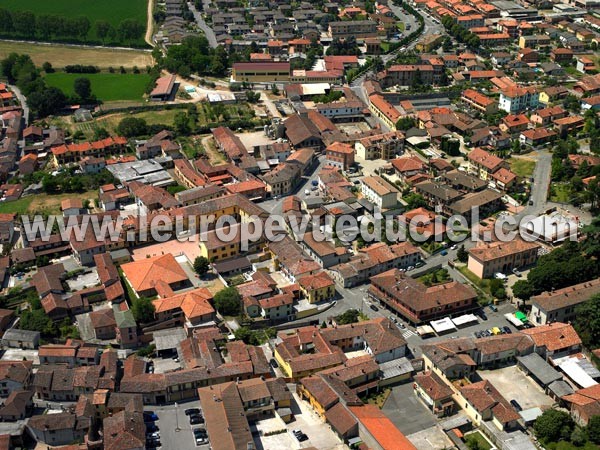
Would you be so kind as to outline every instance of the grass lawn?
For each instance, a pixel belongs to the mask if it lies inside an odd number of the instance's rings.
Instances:
[[[550,200],[554,202],[563,203],[568,203],[571,197],[571,193],[568,184],[556,183],[551,184],[550,196]]]
[[[397,22],[396,23],[397,29],[401,32],[403,32],[405,29],[405,24],[403,22],[399,21]]]
[[[74,81],[78,78],[84,77],[90,80],[92,88],[92,92],[99,99],[103,101],[136,100],[142,100],[142,97],[150,80],[150,76],[146,74],[131,74],[109,73],[83,74],[64,73],[59,72],[55,73],[46,74],[45,78],[49,86],[53,86],[62,90],[66,95],[74,95],[73,87]]]
[[[0,202],[0,213],[16,213],[21,215],[27,213],[30,205],[34,198],[33,196],[27,196],[29,197],[24,197],[14,201],[8,202]]]
[[[87,38],[93,40],[97,39],[94,23],[99,20],[109,22],[115,29],[123,20],[131,19],[144,24],[144,30],[147,22],[147,10],[148,0],[79,0],[2,0],[1,7],[13,11],[30,11],[37,15],[47,14],[72,18],[83,16],[88,18],[91,25]],[[139,39],[143,43],[144,36],[142,34]]]
[[[81,194],[73,193],[53,195],[43,194],[33,196],[32,200],[29,206],[28,213],[35,213],[60,214],[60,206],[62,201],[69,198],[80,198],[82,201],[94,199],[98,199],[98,191],[92,190]]]
[[[62,68],[67,65],[79,64],[86,65],[94,65],[103,68],[114,67],[115,69],[120,67],[131,68],[135,65],[142,70],[148,65],[153,65],[153,60],[150,52],[145,52],[138,50],[125,50],[101,48],[93,48],[71,47],[57,44],[53,45],[36,44],[16,42],[0,41],[0,59],[3,59],[11,53],[28,54],[36,66],[40,67],[46,61],[51,63],[54,68]]]
[[[486,438],[478,431],[474,432],[465,436],[465,442],[474,441],[478,442],[478,448],[481,450],[488,450],[492,448],[492,447]]]
[[[60,214],[60,206],[62,201],[68,198],[81,198],[83,201],[93,199],[97,199],[98,194],[96,190],[77,194],[73,193],[53,195],[43,194],[32,196],[23,197],[15,201],[9,202],[4,202],[0,203],[0,213],[34,214],[40,214],[44,213],[51,214]]]
[[[523,158],[512,157],[508,160],[511,169],[514,173],[520,177],[524,178],[528,178],[532,176],[535,166],[535,161]]]
[[[362,399],[369,404],[376,405],[380,410],[383,406],[391,393],[391,389],[385,388],[378,393],[374,392],[367,397]]]
[[[488,296],[491,297],[490,289],[489,284],[489,280],[485,279],[481,279],[474,274],[474,273],[470,271],[466,265],[461,266],[457,265],[456,267],[460,272],[466,278],[473,284],[476,286]]]

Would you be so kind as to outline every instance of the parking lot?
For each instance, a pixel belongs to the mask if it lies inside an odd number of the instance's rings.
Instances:
[[[532,379],[528,377],[515,366],[511,366],[491,371],[477,371],[482,378],[490,381],[496,388],[508,401],[516,399],[523,409],[527,409],[535,407],[539,407],[543,409],[552,405],[554,401],[549,397],[543,391]]]
[[[436,425],[437,422],[435,417],[420,401],[414,394],[412,383],[405,383],[392,388],[392,392],[388,398],[382,410],[386,415],[403,434],[408,435],[422,431]]]
[[[196,446],[192,429],[201,427],[201,425],[190,425],[189,420],[184,411],[189,408],[199,408],[199,401],[196,400],[180,404],[179,403],[177,409],[174,404],[172,405],[149,407],[147,409],[155,412],[159,419],[156,423],[159,429],[161,446],[162,449],[170,449],[181,450],[188,449],[209,450],[209,444]]]
[[[301,401],[294,391],[293,395],[292,408],[295,418],[291,423],[287,424],[287,433],[279,435],[277,442],[273,442],[273,447],[269,441],[270,437],[266,438],[261,438],[262,442],[261,447],[266,450],[315,447],[320,450],[341,450],[347,448],[330,428],[312,409],[307,403]],[[308,440],[299,443],[292,434],[291,430],[299,429],[307,435]],[[294,443],[290,448],[289,444],[290,440]]]

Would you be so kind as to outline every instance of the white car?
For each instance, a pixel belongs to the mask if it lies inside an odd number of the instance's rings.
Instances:
[[[456,244],[451,246],[451,250],[456,250],[457,249],[457,245]]]
[[[309,194],[310,196],[310,191],[307,189],[305,189],[304,194],[308,196]]]

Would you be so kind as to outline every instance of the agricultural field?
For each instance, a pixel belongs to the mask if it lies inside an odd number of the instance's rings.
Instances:
[[[86,0],[82,1],[74,0],[2,0],[0,8],[9,11],[12,15],[27,12],[33,14],[35,20],[26,27],[20,29],[18,24],[24,22],[12,19],[15,24],[12,30],[3,29],[0,25],[0,31],[3,36],[10,37],[34,39],[42,41],[58,41],[69,42],[117,44],[140,46],[146,46],[144,39],[147,23],[148,0]],[[137,27],[133,28],[135,36],[130,36],[120,33],[120,27],[123,22],[136,23]],[[86,29],[74,30],[77,26],[75,21],[80,18],[87,18],[89,25]],[[99,21],[110,26],[112,32],[98,32],[96,25]],[[56,18],[65,19],[65,24],[56,22]],[[39,17],[44,18],[38,22]]]
[[[67,95],[73,95],[73,89],[74,81],[78,78],[84,77],[89,79],[91,83],[92,93],[99,99],[105,102],[112,101],[141,101],[148,85],[151,79],[149,75],[145,74],[95,73],[97,74],[81,74],[58,72],[45,74],[45,79],[48,85],[59,88]]]
[[[136,66],[143,70],[147,65],[153,66],[153,60],[150,52],[146,52],[139,50],[126,50],[103,48],[87,48],[61,45],[57,44],[36,44],[4,41],[0,41],[0,59],[4,59],[11,53],[28,54],[36,66],[41,67],[44,62],[50,62],[55,69],[60,69],[67,65],[93,65],[105,69],[112,66],[116,69],[122,66],[129,69]]]

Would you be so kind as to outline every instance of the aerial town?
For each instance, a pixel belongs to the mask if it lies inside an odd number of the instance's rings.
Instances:
[[[0,450],[299,450],[591,450],[600,448],[600,3],[596,0],[189,0],[1,0],[0,5]]]

